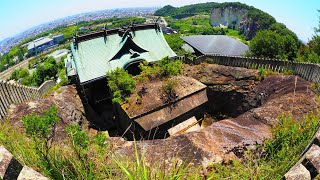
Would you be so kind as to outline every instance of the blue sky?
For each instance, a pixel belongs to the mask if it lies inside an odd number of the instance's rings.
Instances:
[[[155,1],[149,0],[70,0],[2,0],[0,2],[0,40],[16,34],[36,25],[56,19],[84,12],[106,9],[132,7],[163,6],[169,4],[175,6],[180,6],[184,5],[211,1],[209,0],[157,0]],[[276,18],[276,20],[285,24],[298,35],[300,39],[306,41],[311,38],[314,32],[313,28],[317,26],[319,22],[318,16],[320,15],[317,11],[320,7],[320,0],[238,0],[238,1],[258,8],[270,14]],[[232,1],[217,0],[213,2],[230,2]]]

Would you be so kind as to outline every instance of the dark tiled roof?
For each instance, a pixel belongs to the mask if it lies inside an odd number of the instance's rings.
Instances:
[[[199,51],[203,54],[217,54],[231,56],[238,56],[242,55],[247,51],[249,50],[248,46],[241,42],[233,38],[223,35],[196,35],[194,36],[186,36],[182,37],[183,40],[195,49]]]

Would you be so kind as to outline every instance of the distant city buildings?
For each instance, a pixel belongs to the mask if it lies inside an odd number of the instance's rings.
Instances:
[[[75,25],[80,22],[88,21],[92,21],[110,18],[113,17],[119,17],[140,16],[145,17],[150,15],[154,13],[158,8],[155,7],[151,8],[127,8],[121,9],[105,10],[79,14],[56,20],[49,23],[44,24],[31,28],[24,32],[18,34],[12,37],[4,39],[5,40],[0,41],[0,53],[4,54],[9,52],[11,48],[17,45],[22,41],[27,38],[29,38],[41,33],[51,30],[57,27]]]
[[[48,37],[42,37],[35,40],[29,43],[28,48],[28,53],[31,54],[37,52],[41,52],[47,50],[56,46],[64,39],[64,35],[62,34],[60,34],[60,35]]]

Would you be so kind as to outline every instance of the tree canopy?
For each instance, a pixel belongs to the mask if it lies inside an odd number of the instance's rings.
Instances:
[[[257,33],[255,37],[252,40],[249,47],[251,52],[253,56],[264,57],[284,59],[287,59],[292,60],[296,58],[298,50],[302,43],[301,42],[298,38],[296,34],[287,28],[284,24],[280,23],[274,23],[267,29],[269,30],[264,30]]]
[[[307,44],[308,45],[302,45],[299,50],[298,54],[298,58],[295,60],[299,61],[315,63],[320,63],[320,34],[319,36],[320,30],[320,15],[319,17],[319,23],[318,27],[315,27],[315,33],[311,39]],[[320,13],[319,9],[318,12]]]

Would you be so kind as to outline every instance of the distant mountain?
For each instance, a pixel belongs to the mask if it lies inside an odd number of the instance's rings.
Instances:
[[[258,9],[248,5],[236,2],[228,3],[220,3],[211,2],[207,3],[204,3],[189,5],[177,8],[169,5],[162,8],[156,11],[153,15],[160,16],[170,16],[174,18],[178,19],[199,14],[207,14],[211,16],[210,24],[213,26],[219,26],[221,25],[238,30],[245,34],[247,39],[252,39],[257,31],[267,29],[272,25],[276,23],[275,18],[268,14]]]

